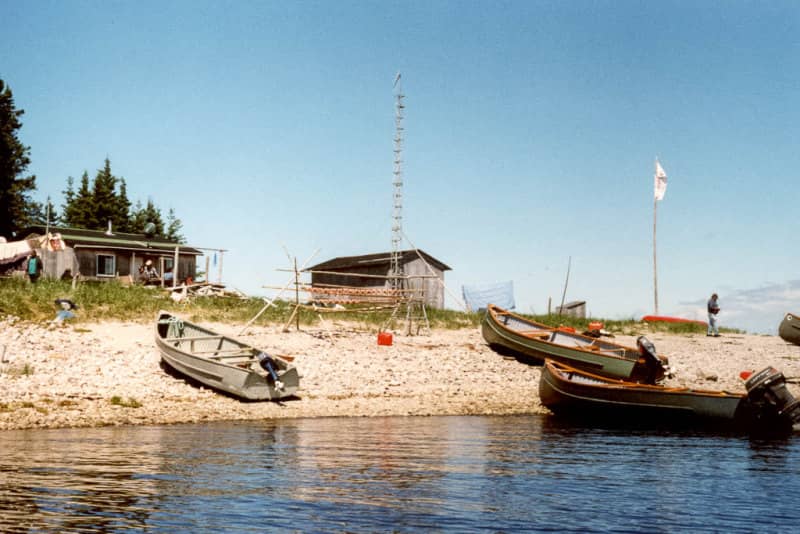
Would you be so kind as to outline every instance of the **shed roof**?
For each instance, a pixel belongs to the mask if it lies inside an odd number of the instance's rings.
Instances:
[[[179,252],[184,254],[203,255],[200,250],[160,237],[153,236],[149,237],[144,234],[114,232],[110,234],[104,231],[64,227],[55,227],[51,226],[48,230],[52,233],[59,233],[68,246],[80,245],[93,246],[105,246],[113,248],[136,251],[148,251],[152,253],[174,251],[175,247],[179,247]],[[48,229],[43,226],[32,226],[19,233],[24,236],[39,235],[44,235]]]
[[[391,252],[383,252],[379,253],[354,256],[337,257],[307,268],[306,271],[318,271],[322,270],[337,271],[355,267],[363,267],[384,265],[389,266],[391,261]],[[442,271],[453,270],[448,266],[440,261],[421,250],[405,250],[399,252],[401,263],[407,263],[418,258],[417,253],[424,258],[424,260],[432,266]]]

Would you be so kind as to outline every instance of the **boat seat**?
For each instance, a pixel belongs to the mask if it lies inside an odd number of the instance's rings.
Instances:
[[[545,331],[533,331],[531,332],[520,332],[520,334],[524,336],[529,338],[542,340],[546,341],[550,339],[551,335],[551,332]]]
[[[216,360],[220,360],[240,358],[245,357],[249,358],[253,358],[256,356],[250,351],[231,352],[220,354],[214,354],[213,351],[209,351],[207,358]]]
[[[252,356],[244,355],[238,355],[236,356],[212,356],[208,357],[208,359],[220,361],[225,364],[238,365],[246,363],[253,363],[259,361]]]
[[[193,341],[212,340],[221,339],[225,336],[219,335],[208,335],[206,336],[193,336],[171,337],[167,337],[163,340],[167,342],[178,341]]]

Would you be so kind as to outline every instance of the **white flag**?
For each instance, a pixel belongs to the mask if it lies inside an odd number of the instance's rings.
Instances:
[[[654,179],[654,197],[657,202],[663,199],[667,186],[667,175],[664,170],[661,166],[657,159],[655,165],[656,169]]]

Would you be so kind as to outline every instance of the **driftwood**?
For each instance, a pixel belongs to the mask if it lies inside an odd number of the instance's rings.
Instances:
[[[164,288],[172,294],[174,299],[181,300],[188,298],[200,296],[221,297],[230,297],[244,299],[248,297],[236,289],[228,288],[222,284],[206,283],[195,283],[190,285],[183,284],[179,286]],[[177,294],[181,297],[176,297]]]

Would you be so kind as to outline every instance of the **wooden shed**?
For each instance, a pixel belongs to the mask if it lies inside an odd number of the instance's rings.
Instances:
[[[581,318],[586,318],[586,301],[573,301],[560,306],[556,306],[556,313],[559,315],[564,315],[572,317]]]
[[[390,281],[384,278],[372,278],[376,275],[385,277],[390,274],[391,252],[379,253],[355,256],[339,257],[320,263],[306,269],[312,276],[311,284],[315,287],[330,286],[343,286],[367,288],[383,288],[389,286]],[[409,277],[409,288],[424,290],[424,302],[427,307],[444,308],[444,273],[452,268],[421,250],[406,250],[399,253],[399,260],[403,275]],[[362,274],[368,276],[347,276],[353,274]]]
[[[53,235],[59,234],[66,246],[64,251],[42,251],[44,268],[43,276],[55,278],[64,278],[79,275],[81,279],[102,281],[117,280],[125,282],[135,282],[138,278],[139,269],[147,260],[151,260],[163,281],[165,273],[175,273],[178,281],[184,280],[188,277],[195,278],[197,257],[203,254],[200,250],[173,242],[163,238],[141,234],[123,233],[72,228],[35,226],[25,230],[19,234],[30,237],[43,236],[48,232]],[[168,276],[167,284],[172,285]],[[174,268],[177,257],[177,270]]]

